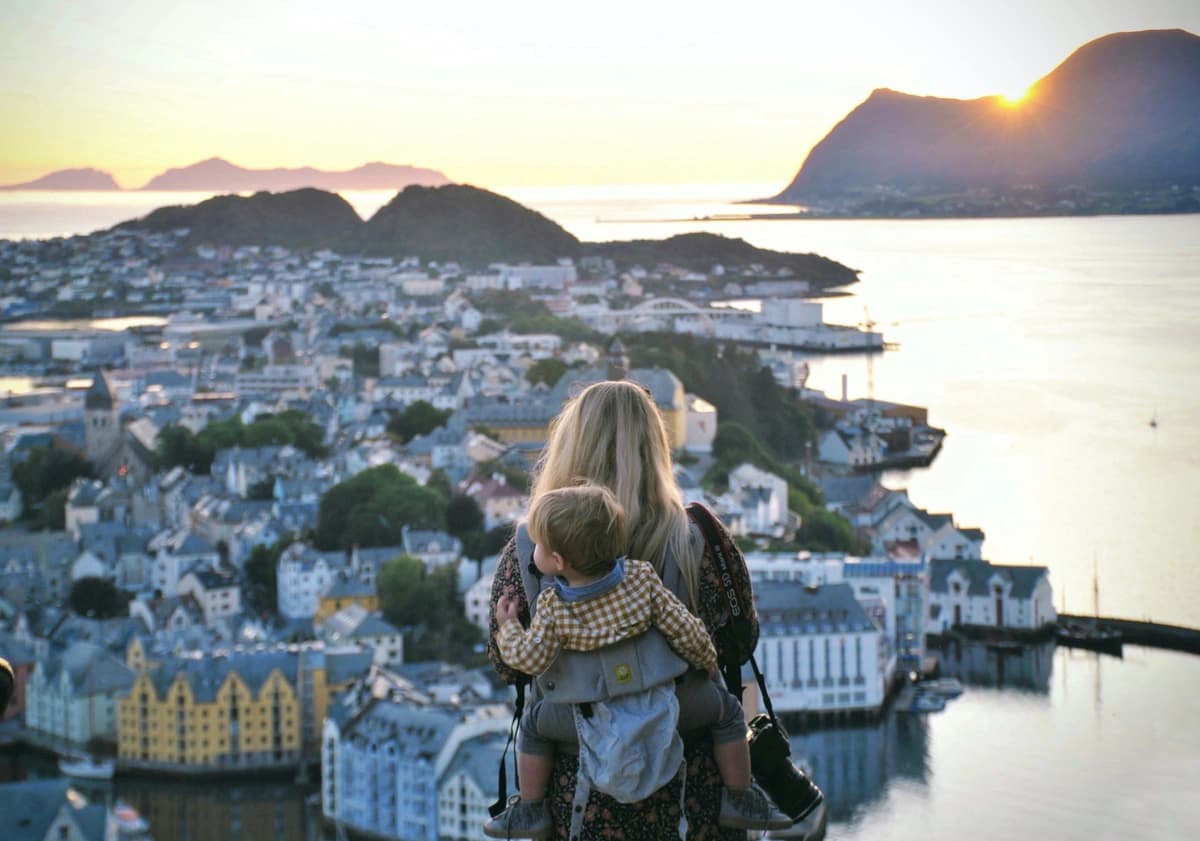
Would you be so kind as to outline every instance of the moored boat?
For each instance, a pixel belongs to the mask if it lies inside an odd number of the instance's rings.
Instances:
[[[964,690],[963,684],[957,679],[952,677],[947,677],[922,681],[916,685],[918,692],[926,692],[949,698],[957,697],[963,694]]]
[[[64,775],[81,779],[111,779],[115,769],[115,760],[109,759],[100,760],[87,756],[69,756],[58,759],[58,767]]]

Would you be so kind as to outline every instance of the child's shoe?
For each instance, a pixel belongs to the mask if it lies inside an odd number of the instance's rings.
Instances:
[[[751,830],[771,830],[784,829],[791,826],[793,822],[791,818],[778,809],[757,785],[751,785],[748,789],[738,790],[723,787],[720,811],[718,822],[721,827]]]
[[[483,827],[484,834],[491,838],[512,839],[544,839],[550,835],[552,824],[548,801],[544,798],[536,801],[521,800],[517,795],[509,799],[508,806],[503,812],[486,822]]]

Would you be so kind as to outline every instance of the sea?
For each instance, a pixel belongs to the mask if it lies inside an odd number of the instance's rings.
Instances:
[[[1200,489],[1200,215],[946,220],[785,220],[752,218],[777,209],[739,202],[776,193],[779,185],[726,184],[498,188],[588,241],[658,238],[700,230],[741,238],[759,247],[820,254],[860,270],[860,281],[823,300],[827,322],[874,325],[890,343],[883,354],[808,357],[810,388],[927,407],[931,423],[949,434],[932,467],[882,476],[886,485],[906,488],[915,504],[985,531],[984,557],[997,564],[1036,564],[1048,568],[1059,612],[1107,615],[1200,627],[1200,575],[1196,571]],[[943,664],[964,674],[968,692],[934,715],[891,714],[871,727],[794,734],[795,747],[831,795],[830,839],[1112,838],[1177,839],[1200,837],[1200,809],[1190,789],[1200,775],[1200,657],[1129,647],[1122,659],[1049,647],[1014,655],[975,648]],[[0,193],[0,238],[65,236],[104,228],[164,204],[194,203],[198,194]],[[181,820],[159,839],[242,838],[225,824]],[[384,204],[390,193],[345,194],[364,219]],[[263,808],[281,809],[278,793],[267,792]],[[242,806],[259,795],[246,788]]]

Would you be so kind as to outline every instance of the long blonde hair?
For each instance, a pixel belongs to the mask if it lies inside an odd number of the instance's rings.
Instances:
[[[651,563],[661,576],[667,553],[676,559],[693,606],[697,600],[697,563],[689,539],[689,523],[673,472],[669,441],[663,420],[648,392],[636,383],[625,381],[605,381],[592,384],[566,402],[558,416],[551,422],[547,444],[535,471],[530,503],[547,492],[586,480],[608,486],[625,510],[628,539],[627,556]]]

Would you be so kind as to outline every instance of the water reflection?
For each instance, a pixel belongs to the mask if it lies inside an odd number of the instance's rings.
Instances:
[[[305,803],[306,795],[316,790],[315,786],[302,787],[286,777],[275,781],[250,781],[230,784],[217,781],[163,781],[126,778],[117,780],[117,796],[132,805],[149,822],[155,841],[253,841],[270,838],[315,841],[319,836],[319,821]]]
[[[889,787],[900,781],[913,783],[917,789],[926,789],[932,777],[930,720],[927,715],[892,709],[876,722],[865,725],[802,732],[798,722],[784,719],[792,735],[793,759],[809,769],[826,794],[830,816],[833,821],[846,822],[886,799]],[[957,678],[969,688],[997,688],[1044,695],[1049,695],[1054,655],[1053,641],[1013,650],[989,646],[981,642],[955,641],[933,652],[940,657],[942,675]]]
[[[952,640],[932,652],[939,657],[942,676],[956,677],[966,686],[1024,690],[1040,694],[1049,694],[1056,646],[1052,640],[1011,650],[1001,645],[990,646],[981,642],[971,642]]]

